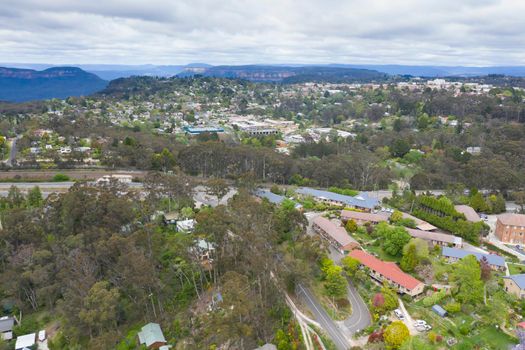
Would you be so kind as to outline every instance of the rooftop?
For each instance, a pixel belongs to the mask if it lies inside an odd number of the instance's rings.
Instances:
[[[149,323],[143,326],[141,330],[138,334],[140,344],[144,344],[148,347],[153,344],[157,342],[166,343],[166,339],[165,339],[159,324],[155,323]]]
[[[14,318],[12,317],[6,316],[0,318],[0,332],[7,332],[12,330],[14,325]]]
[[[385,277],[409,290],[411,290],[423,283],[415,278],[403,272],[395,263],[391,262],[385,262],[380,260],[368,253],[362,250],[354,250],[348,255],[360,261],[360,263],[375,271]]]
[[[360,212],[348,210],[342,210],[341,213],[341,217],[345,219],[350,219],[366,221],[375,222],[380,222],[389,220],[387,215]]]
[[[525,228],[525,214],[520,214],[506,213],[504,214],[498,215],[497,218],[502,224],[510,226],[524,226]]]
[[[484,256],[490,265],[501,267],[505,267],[505,259],[499,255],[491,254],[486,254],[475,252],[467,251],[462,249],[443,247],[442,250],[442,255],[447,257],[451,257],[461,259],[469,255],[474,255],[479,262]]]
[[[323,198],[334,201],[341,202],[347,205],[365,208],[372,209],[380,204],[377,199],[369,197],[367,193],[361,192],[356,196],[353,197],[339,194],[327,191],[310,188],[306,187],[303,187],[296,190],[297,193],[305,195],[308,195],[319,198]]]
[[[23,335],[16,338],[15,349],[16,350],[26,348],[28,348],[34,345],[36,341],[36,333],[30,333],[32,334]]]
[[[276,194],[266,189],[258,189],[254,191],[255,196],[256,196],[260,198],[265,198],[271,203],[276,204],[280,204],[287,198],[284,196]],[[294,208],[298,209],[302,207],[302,205],[298,203],[296,203]]]
[[[328,219],[321,216],[319,216],[314,219],[314,223],[318,226],[335,240],[343,247],[353,243],[357,243],[352,237],[348,235],[348,234],[344,228],[334,223]]]
[[[455,210],[459,212],[464,214],[467,220],[471,222],[477,222],[481,221],[481,218],[473,208],[467,205],[455,205]]]
[[[510,279],[516,283],[520,289],[525,289],[525,274],[518,274],[514,275],[504,276],[504,278],[506,278]]]
[[[438,232],[432,232],[409,228],[405,228],[410,235],[415,238],[420,238],[426,240],[431,240],[458,245],[462,245],[462,238],[456,236]]]
[[[426,231],[431,231],[436,229],[438,228],[434,226],[429,223],[414,216],[407,213],[403,213],[403,218],[412,220],[416,223],[416,227],[421,230]]]

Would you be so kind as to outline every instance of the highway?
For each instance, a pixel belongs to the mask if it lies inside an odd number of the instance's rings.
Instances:
[[[73,186],[76,183],[72,181],[68,181],[64,182],[22,182],[18,183],[14,182],[0,182],[0,196],[5,197],[8,193],[11,186],[15,186],[23,192],[26,192],[38,185],[44,197],[46,197],[52,193],[62,193],[67,192],[69,188]],[[137,182],[133,182],[126,185],[132,188],[142,188],[142,183]]]
[[[306,288],[299,284],[297,287],[297,295],[303,300],[314,315],[316,321],[320,324],[322,328],[328,335],[334,343],[338,350],[348,350],[351,345],[348,339],[345,337],[343,332],[331,318],[317,301],[310,291]]]

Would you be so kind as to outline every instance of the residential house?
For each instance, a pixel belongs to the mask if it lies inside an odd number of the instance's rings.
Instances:
[[[296,194],[303,196],[311,196],[317,201],[330,205],[337,206],[342,206],[369,212],[379,205],[379,201],[375,198],[369,197],[367,193],[361,192],[356,196],[351,196],[343,195],[327,191],[314,189],[306,187],[303,187],[296,190]]]
[[[165,215],[164,216],[164,223],[167,225],[176,225],[177,221],[180,219],[180,215],[178,212],[174,211],[163,214]]]
[[[156,323],[149,323],[142,327],[142,328],[138,333],[139,344],[144,345],[149,349],[159,349],[167,343],[162,331],[160,325]]]
[[[9,316],[4,316],[0,318],[0,337],[4,340],[10,340],[14,337],[12,332],[14,325],[14,318]]]
[[[460,213],[464,214],[467,221],[473,222],[473,223],[481,221],[481,218],[473,208],[467,205],[455,205],[455,210]]]
[[[266,199],[271,203],[278,205],[280,205],[283,201],[287,199],[285,196],[279,195],[272,192],[266,189],[259,189],[255,190],[254,195],[262,199]],[[296,202],[295,207],[297,209],[301,209],[302,205]]]
[[[405,219],[409,219],[414,221],[416,225],[416,228],[423,231],[433,231],[437,229],[437,227],[427,222],[407,213],[403,213],[402,216]]]
[[[348,255],[358,260],[361,264],[369,269],[371,277],[380,282],[387,281],[392,286],[397,289],[399,293],[406,294],[412,296],[416,296],[422,293],[424,289],[424,283],[404,272],[393,262],[385,262],[378,259],[372,255],[362,250],[357,249],[351,251]]]
[[[213,257],[215,250],[215,244],[207,241],[203,239],[198,239],[194,247],[192,250],[196,255],[202,266],[207,269],[211,269],[213,261]]]
[[[180,220],[176,222],[176,230],[179,232],[191,232],[194,230],[195,220],[193,219],[187,219],[185,220]]]
[[[383,222],[388,221],[389,216],[388,215],[372,213],[354,211],[346,210],[341,210],[341,219],[344,223],[350,220],[354,220],[358,225],[364,225],[365,223],[378,224],[379,222]]]
[[[487,261],[487,262],[492,269],[502,271],[506,269],[505,260],[504,258],[498,255],[494,254],[485,254],[476,252],[468,251],[461,249],[446,247],[442,247],[442,256],[446,258],[450,262],[455,262],[469,255],[474,255],[480,262],[484,257]]]
[[[439,232],[424,231],[416,229],[406,228],[407,232],[414,238],[419,238],[428,241],[432,245],[448,246],[452,246],[458,248],[462,248],[463,244],[462,238],[452,235]]]
[[[346,229],[336,224],[328,219],[321,216],[317,216],[313,221],[313,230],[326,240],[343,254],[357,247],[359,247],[359,243],[346,232]]]
[[[512,294],[521,299],[525,298],[525,274],[518,274],[514,275],[504,276],[504,288],[507,293]]]
[[[525,215],[521,214],[506,213],[497,216],[495,232],[496,235],[502,242],[514,244],[525,244]]]

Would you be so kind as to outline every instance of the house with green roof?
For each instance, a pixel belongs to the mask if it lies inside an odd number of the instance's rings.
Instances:
[[[149,323],[142,327],[142,329],[138,333],[139,344],[144,345],[149,349],[153,349],[166,350],[170,348],[166,344],[166,340],[161,329],[160,325],[156,323]]]

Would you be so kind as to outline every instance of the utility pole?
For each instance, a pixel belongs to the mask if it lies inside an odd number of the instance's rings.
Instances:
[[[153,293],[150,293],[149,295],[151,302],[155,318],[156,320],[157,318],[156,309],[154,303],[153,297]]]

